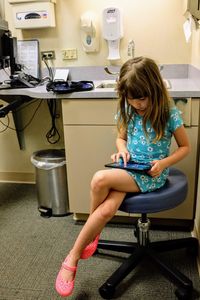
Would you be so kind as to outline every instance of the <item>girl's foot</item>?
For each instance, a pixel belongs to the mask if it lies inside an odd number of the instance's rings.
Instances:
[[[78,260],[74,260],[70,255],[68,255],[62,264],[62,266],[57,276],[55,286],[57,292],[62,296],[68,296],[72,294],[74,287],[75,277],[77,268]]]
[[[96,250],[98,245],[99,237],[100,239],[100,234],[98,234],[94,240],[94,241],[87,245],[83,251],[81,255],[81,259],[86,259],[92,256]]]

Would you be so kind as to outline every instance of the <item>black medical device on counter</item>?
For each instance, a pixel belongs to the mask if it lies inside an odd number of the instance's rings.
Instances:
[[[62,81],[58,80],[60,81],[52,81],[47,84],[46,89],[48,91],[52,91],[55,93],[64,94],[68,93],[84,91],[88,91],[94,89],[94,83],[91,81]]]

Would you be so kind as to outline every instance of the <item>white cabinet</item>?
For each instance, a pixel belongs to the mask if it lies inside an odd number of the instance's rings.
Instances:
[[[78,213],[89,213],[90,196],[89,194],[90,184],[92,177],[97,170],[103,169],[104,164],[110,161],[110,155],[115,147],[116,134],[114,134],[115,126],[97,125],[93,125],[89,126],[85,125],[79,126],[64,126],[64,132],[66,140],[65,144],[67,161],[67,168],[69,192],[70,207],[70,211]]]
[[[62,105],[64,129],[65,149],[66,150],[68,182],[69,200],[70,211],[74,213],[76,218],[82,218],[84,214],[89,214],[90,196],[90,184],[92,177],[96,171],[103,169],[105,163],[110,162],[110,156],[116,149],[115,145],[117,132],[116,131],[115,116],[117,108],[117,99],[102,99],[98,100],[94,99],[80,100],[76,99],[70,101],[62,100]],[[128,215],[119,211],[118,215]]]
[[[102,169],[105,163],[110,161],[110,155],[116,151],[115,141],[116,139],[116,126],[114,118],[117,110],[117,99],[73,99],[71,100],[62,100],[62,106],[64,127],[65,145],[67,161],[67,171],[70,209],[77,217],[83,214],[88,214],[90,201],[89,196],[90,183],[93,175],[96,171]],[[182,205],[174,209],[164,212],[151,215],[157,218],[163,218],[188,220],[192,220],[194,216],[194,206],[196,194],[196,182],[197,162],[199,112],[200,102],[198,98],[191,101],[183,102],[183,104],[179,103],[180,109],[186,111],[189,104],[190,114],[186,113],[188,122],[188,117],[190,120],[189,124],[186,128],[192,147],[192,152],[182,161],[177,164],[177,167],[184,171],[188,178],[189,184],[189,190],[187,198]],[[172,141],[171,152],[175,147],[175,141]]]

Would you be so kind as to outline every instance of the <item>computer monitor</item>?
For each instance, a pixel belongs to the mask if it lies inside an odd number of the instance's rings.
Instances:
[[[5,20],[4,21],[0,15],[0,69],[4,68],[6,65],[6,64],[10,65],[9,57],[9,53],[5,53],[4,44],[3,45],[4,41],[1,39],[8,30],[8,24]]]
[[[11,35],[10,31],[6,31],[2,34],[1,39],[1,44],[2,56],[4,60],[4,66],[2,67],[6,67],[10,66],[10,71],[12,76],[17,70],[17,66],[16,62],[17,54],[17,38],[11,36]],[[9,64],[9,65],[6,64],[10,63]]]

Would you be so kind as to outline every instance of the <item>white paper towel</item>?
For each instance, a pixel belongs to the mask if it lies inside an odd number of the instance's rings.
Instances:
[[[183,27],[183,29],[185,37],[187,43],[189,42],[192,34],[192,30],[195,30],[199,28],[199,24],[197,19],[187,10],[184,14],[184,16],[188,19],[184,22]]]
[[[184,22],[183,27],[185,38],[187,43],[189,42],[191,37],[192,31],[192,29],[191,18],[188,19]]]

